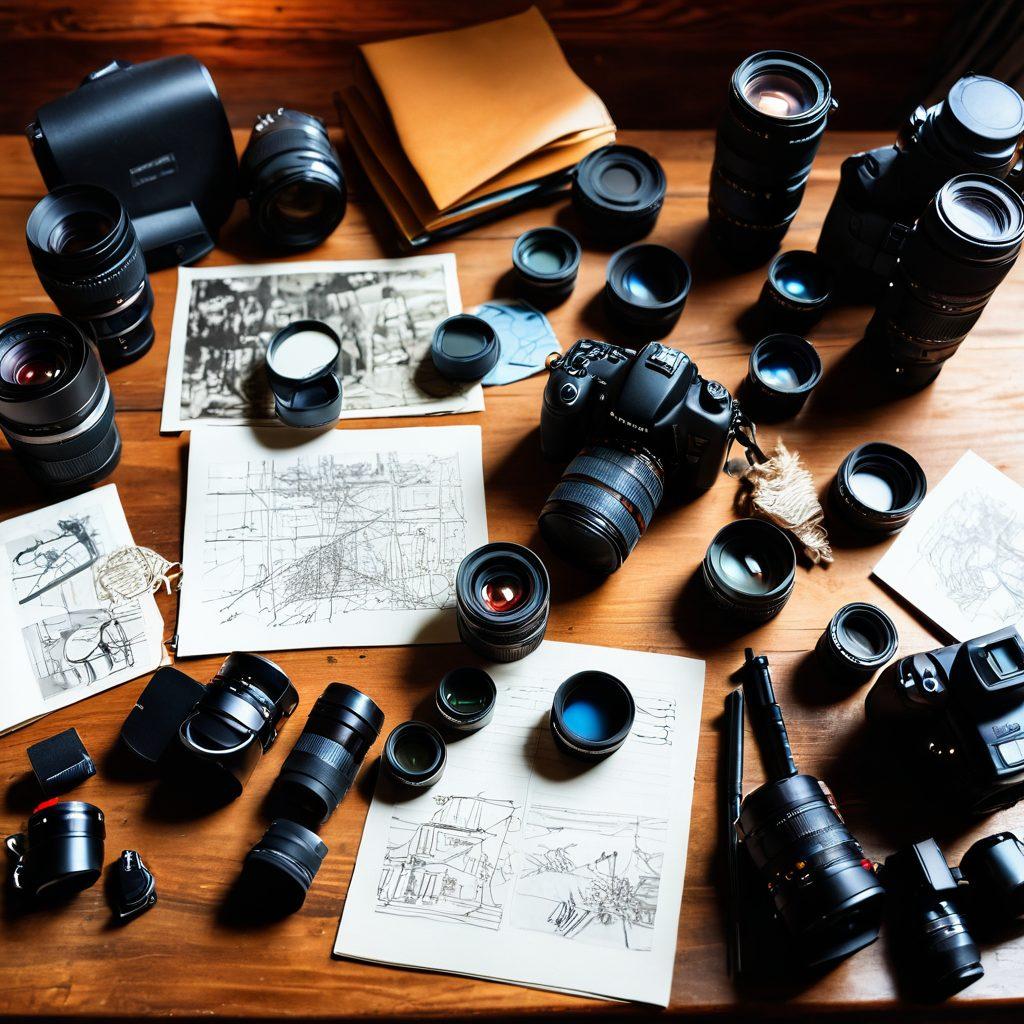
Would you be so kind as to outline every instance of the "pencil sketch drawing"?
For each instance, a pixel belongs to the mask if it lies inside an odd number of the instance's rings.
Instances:
[[[532,805],[527,812],[520,854],[524,865],[516,882],[511,919],[512,925],[592,945],[641,951],[651,949],[667,833],[667,820],[602,811]]]
[[[99,556],[98,531],[88,515],[78,515],[59,520],[55,527],[34,535],[18,539],[8,544],[12,580],[19,604],[25,604],[44,594],[92,566]]]
[[[389,824],[386,850],[378,882],[376,912],[448,922],[464,926],[497,930],[500,926],[512,875],[511,836],[519,826],[519,809],[513,801],[476,796],[438,795],[433,800],[435,808],[427,818],[410,818],[394,813]]]
[[[349,611],[437,610],[453,605],[455,572],[468,547],[459,455],[377,450],[210,465],[207,471],[202,574],[203,604],[221,625],[241,619],[271,627],[336,622]]]

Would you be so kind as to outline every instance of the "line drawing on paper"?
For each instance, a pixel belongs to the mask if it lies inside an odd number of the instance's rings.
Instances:
[[[454,576],[467,548],[467,527],[459,454],[453,453],[375,451],[216,464],[208,468],[202,578],[203,602],[222,624],[242,619],[273,627],[313,623],[334,623],[348,611],[434,610],[454,605]]]
[[[452,923],[464,926],[496,930],[500,927],[512,876],[511,835],[519,828],[519,807],[513,800],[493,799],[484,796],[438,795],[434,797],[435,808],[427,818],[411,819],[394,813],[389,824],[386,850],[378,881],[376,912]]]
[[[973,489],[959,494],[932,523],[917,542],[917,566],[926,565],[933,575],[936,586],[969,622],[979,621],[1011,623],[1019,621],[1024,612],[1024,511],[984,490]]]
[[[19,604],[27,604],[92,566],[99,557],[99,532],[90,515],[78,515],[59,520],[56,527],[9,543],[8,550],[12,581]]]
[[[511,915],[511,925],[595,946],[644,951],[651,949],[668,825],[665,819],[595,810],[536,805],[528,808],[519,854],[524,865],[516,880]]]

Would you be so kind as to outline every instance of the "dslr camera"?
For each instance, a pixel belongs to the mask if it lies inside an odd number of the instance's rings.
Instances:
[[[898,660],[881,673],[868,696],[866,706],[867,720],[891,733],[894,744],[937,790],[948,793],[975,815],[986,814],[1012,806],[1024,795],[1024,641],[1015,627],[1007,627],[978,638]]]
[[[602,342],[582,339],[549,364],[550,374],[544,394],[540,428],[542,452],[550,460],[572,459],[539,515],[539,527],[548,544],[574,562],[593,571],[609,573],[619,568],[647,528],[661,500],[667,478],[674,478],[681,493],[694,496],[710,488],[722,469],[740,410],[723,384],[702,377],[693,361],[683,352],[653,341],[636,352]]]

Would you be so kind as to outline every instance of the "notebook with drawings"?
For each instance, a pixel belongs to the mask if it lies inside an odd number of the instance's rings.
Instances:
[[[489,668],[499,693],[494,719],[485,729],[449,744],[447,767],[441,780],[427,792],[407,798],[382,777],[369,811],[334,950],[337,956],[488,978],[592,996],[668,1005],[684,875],[704,676],[704,662],[678,657],[548,641],[524,661]],[[550,736],[547,717],[555,689],[573,672],[597,667],[626,681],[638,707],[632,734],[612,757],[588,768],[557,753]]]

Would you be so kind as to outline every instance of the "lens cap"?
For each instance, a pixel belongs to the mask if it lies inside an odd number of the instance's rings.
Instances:
[[[497,363],[500,350],[497,334],[492,325],[482,318],[469,314],[457,314],[442,321],[435,329],[431,346],[431,357],[436,368],[441,375],[452,380],[473,381],[482,379]]]
[[[591,670],[576,673],[560,685],[554,696],[549,721],[551,733],[557,747],[564,753],[579,760],[593,762],[603,759],[619,749],[629,735],[635,716],[635,701],[628,688],[622,681],[608,673]]]
[[[814,346],[802,337],[790,334],[774,334],[760,340],[751,351],[743,404],[756,419],[766,422],[788,418],[797,414],[822,376],[822,363]]]
[[[546,308],[566,298],[571,292],[575,284],[582,254],[580,243],[570,232],[557,227],[542,227],[529,230],[518,237],[513,245],[512,260],[521,290],[541,308]]]
[[[263,836],[248,853],[243,864],[241,884],[251,901],[259,904],[258,911],[268,917],[282,916],[293,913],[303,906],[306,895],[328,851],[328,847],[315,833],[296,823],[285,819],[279,819],[272,822]]]
[[[837,472],[830,490],[831,505],[850,526],[869,534],[889,535],[901,530],[925,497],[927,486],[925,474],[918,462],[907,452],[893,445],[880,442],[870,442],[857,447],[844,459]]]
[[[427,723],[413,720],[400,724],[388,735],[382,755],[382,763],[387,774],[400,785],[420,789],[428,788],[440,780],[446,763],[446,744],[439,732]]]
[[[336,370],[341,354],[341,343],[336,333],[325,323],[314,320],[299,320],[288,325],[271,336],[266,355],[268,380],[275,399],[275,411],[281,421],[290,426],[304,428],[323,427],[338,420],[342,406],[342,385]]]
[[[681,314],[691,286],[692,276],[687,262],[674,251],[662,245],[643,243],[629,246],[616,252],[609,262],[606,276],[605,297],[609,313],[620,327],[632,333],[642,334],[646,340],[662,337],[669,332]]]
[[[898,645],[898,636],[895,625],[885,612],[870,603],[856,602],[845,605],[835,613],[816,645],[816,653],[823,670],[845,682],[858,683],[866,682],[879,669],[889,662],[896,652]]]
[[[572,187],[573,205],[581,218],[598,238],[612,242],[622,242],[643,237],[654,227],[665,197],[666,179],[660,163],[650,154],[636,147],[612,144],[589,153],[577,166]]]
[[[793,250],[777,255],[770,264],[760,300],[760,307],[770,322],[803,332],[817,322],[831,297],[833,285],[832,273],[817,252],[802,250]]]
[[[969,75],[959,79],[951,88],[946,101],[949,111],[962,129],[980,142],[1015,142],[1024,131],[1024,101],[1012,87],[997,79],[980,75]]]

